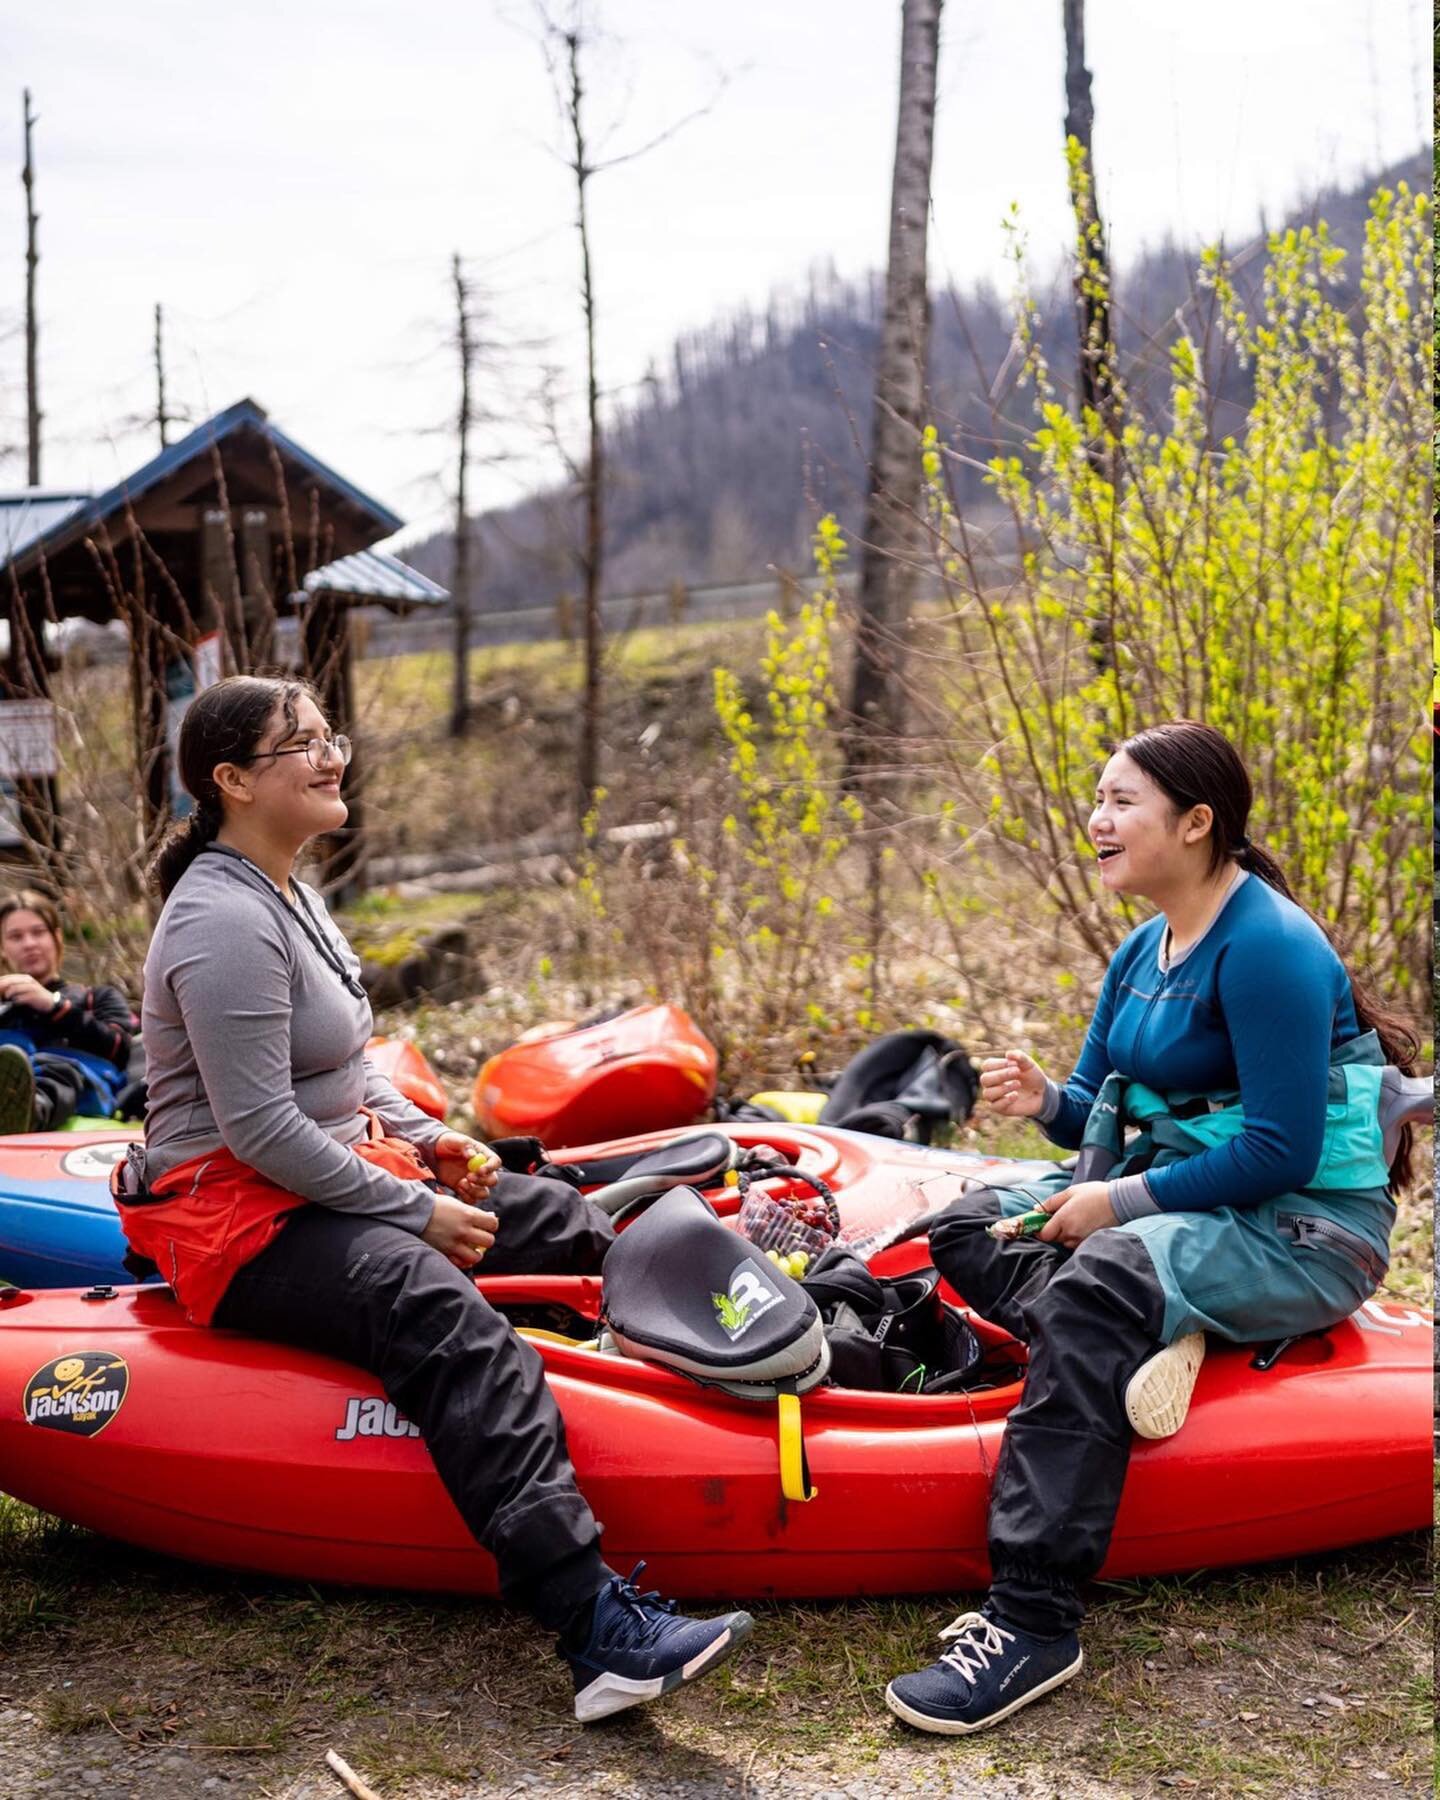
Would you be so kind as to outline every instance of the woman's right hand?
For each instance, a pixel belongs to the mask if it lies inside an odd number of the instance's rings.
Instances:
[[[1046,1076],[1038,1064],[1021,1050],[1007,1050],[1002,1057],[985,1059],[981,1064],[980,1083],[982,1099],[1000,1116],[1011,1118],[1038,1117],[1043,1105],[1046,1091]]]
[[[430,1220],[421,1236],[424,1241],[441,1252],[458,1268],[464,1270],[473,1267],[494,1244],[498,1221],[497,1215],[441,1193],[436,1198]]]

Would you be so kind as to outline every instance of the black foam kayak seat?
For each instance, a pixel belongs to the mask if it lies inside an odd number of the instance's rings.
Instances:
[[[768,1401],[783,1392],[804,1393],[826,1379],[830,1354],[815,1301],[749,1242],[722,1224],[702,1195],[687,1187],[674,1187],[619,1237],[605,1258],[601,1315],[619,1351],[664,1366],[702,1383],[745,1398]]]
[[[563,1179],[580,1188],[593,1189],[586,1197],[613,1217],[627,1208],[634,1200],[661,1193],[677,1185],[702,1187],[716,1184],[736,1162],[739,1149],[732,1139],[717,1131],[696,1132],[649,1150],[623,1152],[581,1163],[540,1165],[534,1172]]]

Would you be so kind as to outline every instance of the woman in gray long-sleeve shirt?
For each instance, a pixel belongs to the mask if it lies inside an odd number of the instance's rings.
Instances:
[[[595,1519],[578,1489],[540,1357],[481,1296],[470,1275],[481,1258],[494,1273],[595,1271],[614,1236],[608,1219],[562,1182],[501,1173],[486,1147],[436,1123],[400,1096],[364,1059],[373,1023],[353,953],[293,866],[307,841],[344,823],[341,777],[350,755],[304,684],[235,676],[204,691],[188,707],[179,739],[179,770],[197,808],[163,845],[153,872],[165,903],[147,959],[142,1025],[149,1070],[145,1184],[120,1206],[131,1247],[160,1266],[191,1318],[340,1357],[371,1370],[397,1408],[416,1423],[464,1522],[496,1559],[503,1595],[557,1631],[576,1683],[576,1716],[585,1722],[659,1696],[711,1669],[751,1628],[746,1614],[688,1620],[605,1566]]]

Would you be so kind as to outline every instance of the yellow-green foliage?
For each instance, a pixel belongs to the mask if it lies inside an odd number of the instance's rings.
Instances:
[[[1219,253],[1205,256],[1201,281],[1214,295],[1214,328],[1251,371],[1254,399],[1242,430],[1216,439],[1202,351],[1183,331],[1170,349],[1169,419],[1161,429],[1140,418],[1120,391],[1116,431],[1091,411],[1079,419],[1057,400],[1032,330],[1021,333],[1036,415],[1026,454],[993,459],[989,479],[1011,513],[1019,547],[1014,582],[973,606],[974,655],[958,664],[956,709],[989,744],[977,785],[998,842],[1025,864],[1100,955],[1112,946],[1118,923],[1101,907],[1083,839],[1097,768],[1115,741],[1145,725],[1181,715],[1209,720],[1236,741],[1256,782],[1252,835],[1278,858],[1303,900],[1334,928],[1340,943],[1404,999],[1423,993],[1431,876],[1425,704],[1430,573],[1430,202],[1402,186],[1373,197],[1354,307],[1345,311],[1336,293],[1343,257],[1323,223],[1272,237],[1257,313],[1248,316]],[[923,446],[926,491],[941,573],[953,596],[979,592],[944,484],[942,447],[932,431]],[[1103,268],[1082,244],[1086,283],[1103,282]]]
[[[834,934],[827,922],[835,902],[828,878],[844,846],[845,825],[859,819],[858,803],[838,791],[830,720],[834,707],[830,637],[837,609],[836,576],[847,550],[834,517],[820,520],[812,545],[819,582],[790,625],[773,612],[767,618],[766,652],[762,661],[765,718],[759,722],[748,708],[740,680],[723,665],[714,671],[714,709],[727,744],[735,805],[725,818],[713,866],[692,864],[715,922],[717,944],[731,948],[748,963],[753,995],[766,1016],[789,1016],[791,1001],[808,987],[820,957],[829,954]]]

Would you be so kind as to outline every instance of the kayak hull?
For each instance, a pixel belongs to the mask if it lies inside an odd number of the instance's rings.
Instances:
[[[418,1436],[363,1373],[339,1362],[187,1324],[166,1289],[132,1288],[95,1300],[67,1291],[15,1295],[0,1303],[0,1488],[26,1502],[139,1547],[206,1563],[313,1581],[493,1594],[495,1565],[469,1538]],[[900,1397],[818,1389],[802,1405],[815,1500],[799,1505],[781,1497],[773,1410],[700,1388],[667,1370],[538,1340],[582,1487],[605,1528],[606,1556],[619,1567],[645,1557],[651,1579],[677,1596],[786,1597],[923,1592],[984,1586],[986,1496],[1017,1385],[968,1396]],[[1428,1526],[1430,1503],[1429,1315],[1373,1301],[1354,1319],[1296,1346],[1262,1374],[1244,1350],[1218,1346],[1206,1360],[1188,1422],[1174,1439],[1136,1444],[1105,1574],[1145,1575],[1307,1553]],[[510,1277],[480,1284],[500,1307],[562,1303],[591,1318],[600,1304],[597,1278]],[[86,1414],[34,1418],[38,1395],[56,1394],[56,1369],[98,1371]]]
[[[718,1068],[717,1051],[684,1011],[669,1004],[642,1006],[588,1027],[558,1026],[538,1029],[484,1063],[474,1082],[473,1104],[480,1131],[491,1136],[536,1136],[548,1146],[691,1125],[709,1109],[715,1093]]]

